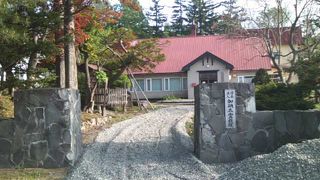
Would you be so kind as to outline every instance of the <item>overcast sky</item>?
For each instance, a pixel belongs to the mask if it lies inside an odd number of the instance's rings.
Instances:
[[[246,8],[246,9],[248,12],[249,13],[253,13],[262,8],[262,5],[258,3],[258,0],[238,0],[237,3],[240,6]],[[163,12],[168,16],[169,19],[171,17],[172,11],[171,7],[174,5],[174,0],[163,0],[159,3],[165,7]],[[148,11],[150,7],[151,5],[152,7],[152,1],[150,0],[139,0],[140,3],[144,9],[144,11]],[[215,2],[220,2],[216,0],[215,0]],[[268,0],[272,2],[274,0]],[[222,1],[224,0],[219,0]]]
[[[271,6],[275,6],[275,1],[277,0],[237,0],[237,5],[241,7],[245,8],[246,11],[248,16],[251,17],[255,17],[257,13],[258,12],[262,10],[263,10],[264,4],[267,3]],[[168,20],[167,22],[169,22],[171,21],[172,11],[172,7],[174,4],[174,0],[160,0],[160,5],[163,5],[164,7],[163,13],[167,16]],[[152,0],[138,0],[143,8],[145,13],[147,12],[152,5]],[[283,3],[284,7],[286,7],[293,6],[293,1],[291,0],[284,0]],[[214,0],[215,4],[216,3],[220,1],[225,1],[223,0]],[[117,2],[117,0],[109,0],[112,2]],[[288,9],[293,8],[291,7]]]

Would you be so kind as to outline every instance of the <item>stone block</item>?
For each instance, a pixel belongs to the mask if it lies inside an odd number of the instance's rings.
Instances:
[[[273,126],[274,122],[273,115],[274,115],[273,111],[259,111],[255,113],[253,113],[253,127],[256,129],[262,129],[267,126]]]
[[[10,140],[9,139],[1,138],[0,138],[0,154],[5,155],[9,155],[11,151],[11,146],[12,144]]]
[[[245,145],[238,147],[235,152],[236,154],[237,159],[238,161],[252,156],[252,150],[251,146]]]
[[[287,129],[289,134],[292,136],[297,138],[298,140],[302,134],[304,130],[303,122],[301,118],[301,112],[297,111],[287,111],[286,113],[285,111],[286,125]]]
[[[237,116],[236,117],[237,131],[240,132],[248,131],[250,124],[252,120],[252,115],[250,114],[241,114]]]
[[[14,153],[13,152],[12,158],[12,162],[13,162],[15,166],[19,166],[23,164],[23,160],[26,158],[24,157],[26,153],[21,149],[19,149],[19,150]]]
[[[285,115],[283,111],[274,111],[274,115],[275,129],[278,133],[283,134],[287,133],[287,128],[286,119]]]
[[[217,136],[219,140],[218,139],[218,144],[219,148],[226,150],[232,150],[234,146],[228,134],[229,133],[223,133],[225,134],[221,134],[219,138],[219,136]]]
[[[258,152],[263,153],[267,152],[268,145],[268,141],[269,133],[265,130],[259,129],[261,130],[256,131],[256,132],[251,141],[251,146],[253,150]]]
[[[33,160],[37,161],[41,161],[45,160],[48,154],[48,142],[46,141],[38,141],[36,142],[32,142],[30,145],[30,158]]]
[[[8,168],[12,167],[12,166],[9,159],[9,155],[5,154],[7,155],[1,154],[0,155],[0,168]]]
[[[67,154],[58,149],[54,149],[56,150],[50,150],[49,152],[49,156],[54,159],[56,164],[57,164],[57,167],[62,167],[67,165]],[[71,157],[69,162],[72,163],[71,159],[72,161]]]
[[[219,151],[218,160],[219,162],[224,163],[236,162],[237,160],[236,155],[234,150],[228,150],[220,149]]]
[[[199,159],[204,162],[207,163],[213,163],[218,161],[218,151],[215,149],[202,149],[199,154],[200,154]]]
[[[60,143],[64,142],[63,141],[62,136],[62,127],[59,125],[55,123],[51,124],[48,128],[47,137],[50,150],[51,149],[55,149],[59,147]]]
[[[233,147],[238,148],[243,145],[245,144],[246,140],[247,132],[240,132],[236,133],[229,133],[228,135],[233,145]]]
[[[14,121],[12,120],[0,120],[0,138],[12,138],[14,135]]]
[[[213,147],[215,143],[215,138],[211,129],[207,124],[205,127],[201,129],[202,139],[203,142],[202,143],[204,146]]]
[[[301,114],[302,116],[301,118],[304,125],[304,133],[303,133],[308,139],[319,138],[320,136],[320,131],[319,126],[320,128],[320,112],[310,111],[306,112],[304,112]]]

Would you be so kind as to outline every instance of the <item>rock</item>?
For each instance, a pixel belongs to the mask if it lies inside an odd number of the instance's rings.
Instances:
[[[25,152],[20,149],[21,150],[19,150],[13,154],[12,159],[12,160],[16,167],[17,166],[21,165],[23,164],[24,156]]]
[[[203,151],[202,151],[199,153],[200,155],[199,159],[205,163],[213,163],[218,161],[218,151],[214,149],[207,149]]]
[[[232,150],[227,150],[229,151],[221,149],[219,150],[218,161],[221,163],[226,163],[235,162],[237,159],[234,151]]]
[[[246,139],[245,137],[247,136],[247,132],[240,132],[238,133],[229,133],[228,135],[232,143],[235,148],[238,148],[245,143]]]
[[[274,111],[274,115],[275,129],[276,131],[282,134],[287,133],[286,119],[284,113],[281,111]]]
[[[273,111],[259,111],[255,113],[253,113],[253,127],[256,129],[262,129],[267,126],[273,125],[274,124],[274,120],[273,115],[274,115]]]
[[[0,154],[0,168],[11,168],[12,166],[10,163],[9,159],[9,155],[6,155]]]
[[[264,153],[265,152],[266,152],[268,145],[268,132],[264,130],[258,130],[255,134],[251,141],[251,145],[253,149],[254,150],[258,152]]]
[[[227,133],[223,133],[225,134],[221,134],[220,139],[219,137],[218,144],[219,148],[223,149],[224,150],[232,150],[234,145],[233,145],[229,136]]]
[[[62,135],[61,130],[62,132],[62,127],[59,125],[55,123],[54,123],[50,125],[47,131],[48,131],[48,135],[47,136],[49,147],[50,149],[54,149],[58,148],[60,144],[62,141]]]
[[[0,138],[12,138],[14,134],[14,121],[12,120],[0,120]]]
[[[293,111],[286,111],[285,114],[286,121],[286,125],[288,132],[291,136],[296,137],[298,140],[301,137],[304,130],[303,122],[301,118],[301,112]]]
[[[49,153],[50,157],[52,157],[55,161],[58,166],[55,167],[64,167],[66,165],[65,162],[66,158],[66,154],[58,149],[51,149]],[[71,162],[74,159],[70,159]]]
[[[319,112],[315,112],[311,111],[310,112],[306,112],[302,113],[302,117],[301,118],[304,124],[304,133],[303,133],[306,137],[311,139],[315,138],[319,138],[320,136],[320,130],[318,130],[318,127],[320,127],[320,119]]]
[[[9,155],[11,150],[11,141],[9,140],[4,138],[0,138],[0,154],[5,155]]]
[[[30,157],[32,160],[39,161],[45,160],[47,156],[48,152],[48,142],[46,141],[38,141],[36,142],[32,142],[30,145]]]

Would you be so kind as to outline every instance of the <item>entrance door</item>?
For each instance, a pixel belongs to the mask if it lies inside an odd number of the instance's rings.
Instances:
[[[199,82],[202,83],[213,83],[218,82],[217,72],[219,71],[199,71]]]

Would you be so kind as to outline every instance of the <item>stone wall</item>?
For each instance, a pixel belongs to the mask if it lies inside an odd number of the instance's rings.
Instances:
[[[246,136],[247,138],[249,124],[253,119],[252,113],[255,113],[254,87],[252,84],[240,83],[216,83],[212,84],[204,84],[200,85],[195,88],[195,153],[198,158],[205,162],[211,163],[212,162],[233,162],[250,156],[247,153],[250,148],[250,142],[246,141]],[[225,89],[235,89],[236,93],[236,128],[226,129],[224,94]]]
[[[234,162],[252,156],[259,154],[272,152],[282,145],[289,143],[296,143],[307,139],[320,138],[320,111],[267,111],[255,112],[254,88],[253,84],[234,83],[229,84],[225,83],[217,83],[215,84],[206,84],[196,87],[195,97],[195,153],[198,158],[205,162]],[[224,89],[236,89],[236,128],[230,129],[226,128],[225,118]]]
[[[307,139],[314,139],[320,137],[320,112],[311,110],[307,111],[298,111],[293,110],[291,111],[264,111],[258,112],[253,115],[253,122],[249,128],[248,137],[251,142],[252,150],[251,154],[256,154],[267,153],[271,152],[275,150],[281,146],[290,143],[297,143]]]
[[[44,167],[48,168],[63,167],[74,164],[81,154],[82,142],[81,132],[80,105],[80,98],[78,90],[64,89],[36,89],[32,90],[17,91],[15,94],[14,102],[15,120],[4,120],[0,121],[0,167]]]

